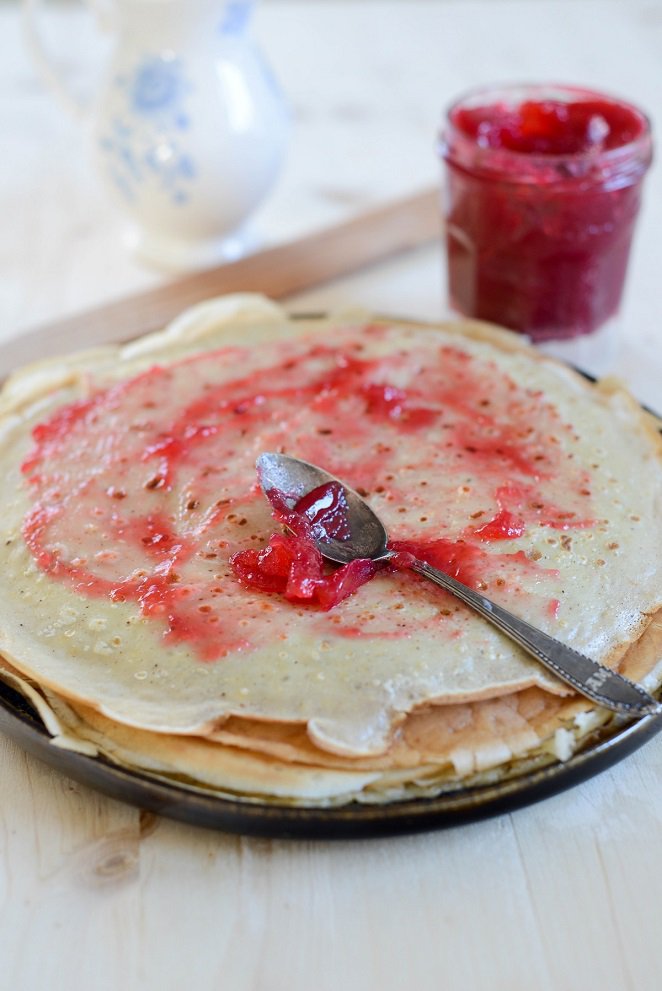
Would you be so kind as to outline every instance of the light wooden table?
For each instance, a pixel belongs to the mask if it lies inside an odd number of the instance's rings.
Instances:
[[[400,991],[657,991],[662,981],[657,945],[662,884],[662,736],[613,769],[574,790],[518,812],[466,827],[413,837],[337,844],[256,840],[216,834],[153,818],[71,783],[0,738],[0,989],[223,989],[229,991]],[[271,2],[258,9],[255,29],[292,101],[296,126],[287,167],[277,189],[256,220],[262,241],[272,244],[343,217],[371,204],[436,180],[434,136],[441,107],[466,86],[506,79],[554,79],[589,84],[628,96],[649,109],[658,132],[662,126],[662,6],[658,3],[531,0]],[[0,9],[0,118],[5,139],[0,221],[2,340],[34,324],[157,282],[163,277],[139,267],[120,247],[120,221],[103,197],[86,161],[85,135],[53,106],[23,54],[15,6]],[[622,321],[621,351],[610,361],[643,400],[662,406],[661,320],[662,186],[659,166],[649,176]],[[296,308],[353,302],[414,316],[435,318],[443,309],[441,250],[433,248],[300,297]],[[46,32],[83,89],[91,83],[102,52],[82,11],[74,6],[56,10]]]

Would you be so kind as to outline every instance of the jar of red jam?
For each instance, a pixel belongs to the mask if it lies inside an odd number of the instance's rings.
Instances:
[[[441,141],[441,153],[446,165],[445,203],[450,304],[463,314],[491,321],[528,334],[535,341],[566,339],[594,332],[616,314],[620,303],[633,231],[640,204],[642,179],[652,160],[652,143],[649,122],[641,111],[618,99],[585,89],[552,85],[527,85],[475,91],[454,104],[449,110]]]

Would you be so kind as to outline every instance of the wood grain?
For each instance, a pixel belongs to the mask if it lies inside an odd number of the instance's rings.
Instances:
[[[440,237],[438,191],[430,189],[369,211],[336,226],[211,269],[178,279],[154,290],[133,295],[62,320],[36,327],[0,346],[0,377],[4,377],[13,369],[34,360],[76,349],[128,340],[162,327],[187,307],[211,297],[232,292],[261,292],[275,299],[281,299],[407,251]]]

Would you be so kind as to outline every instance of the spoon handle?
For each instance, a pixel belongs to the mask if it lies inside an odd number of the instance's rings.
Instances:
[[[639,716],[662,713],[662,706],[638,685],[614,671],[567,646],[504,609],[489,599],[423,561],[417,560],[411,564],[412,570],[450,592],[475,610],[580,693],[602,706],[615,712]]]

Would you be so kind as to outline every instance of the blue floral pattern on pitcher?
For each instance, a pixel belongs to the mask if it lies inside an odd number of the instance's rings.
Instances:
[[[253,8],[255,4],[255,0],[229,0],[219,27],[221,34],[241,34],[246,27],[251,16]]]
[[[131,82],[131,102],[135,112],[150,115],[169,109],[178,104],[185,89],[185,85],[179,60],[159,58],[150,58],[138,67]]]
[[[123,109],[110,120],[110,126],[100,139],[100,147],[106,158],[112,180],[126,200],[135,201],[142,186],[156,183],[174,204],[182,204],[188,201],[196,170],[194,162],[186,150],[185,133],[191,124],[185,105],[193,88],[186,77],[181,59],[164,55],[146,57],[130,75],[118,75],[113,83]]]

